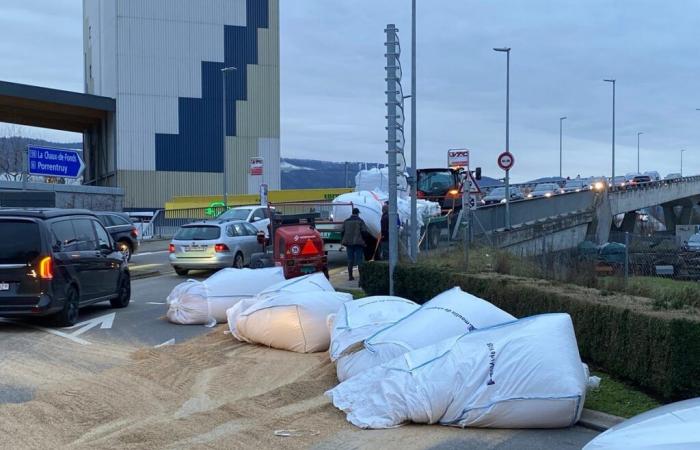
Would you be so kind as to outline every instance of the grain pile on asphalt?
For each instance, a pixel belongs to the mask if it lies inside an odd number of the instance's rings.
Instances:
[[[362,431],[346,422],[344,414],[334,408],[322,393],[337,384],[335,370],[326,353],[300,354],[233,342],[221,325],[211,333],[183,344],[155,349],[141,349],[132,354],[129,361],[99,373],[76,378],[62,377],[65,381],[38,388],[34,400],[25,403],[0,405],[0,433],[3,437],[2,447],[15,449],[51,447],[96,448],[305,448],[312,446],[323,448],[421,448],[465,435],[468,431],[448,427],[411,425],[392,430]],[[492,443],[506,438],[506,432],[492,430],[487,434]],[[279,436],[281,430],[291,430],[292,436]]]

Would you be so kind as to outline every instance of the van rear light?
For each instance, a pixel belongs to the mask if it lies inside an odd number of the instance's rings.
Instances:
[[[175,251],[175,245],[171,243],[170,245],[169,243],[169,253],[174,253]]]
[[[40,278],[45,279],[53,279],[53,264],[52,257],[48,256],[40,260],[39,266],[39,274]]]
[[[215,252],[219,253],[220,252],[225,252],[229,251],[229,249],[226,244],[222,244],[218,243],[220,244],[215,244]]]
[[[131,233],[130,233],[133,238],[137,238],[138,236],[138,231],[135,227],[131,229]]]

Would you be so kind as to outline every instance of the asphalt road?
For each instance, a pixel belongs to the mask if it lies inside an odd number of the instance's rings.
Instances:
[[[37,392],[53,383],[62,383],[67,379],[97,373],[128,361],[134,351],[144,348],[181,343],[193,337],[207,333],[211,330],[201,325],[186,326],[171,324],[164,317],[166,309],[165,298],[174,286],[185,279],[172,273],[167,261],[167,250],[145,248],[142,253],[133,256],[131,264],[134,273],[160,272],[160,275],[132,280],[132,302],[126,309],[111,309],[108,304],[99,304],[82,309],[78,325],[67,329],[53,328],[40,322],[0,320],[0,406],[4,403],[22,403],[33,399]],[[464,437],[448,440],[433,448],[437,449],[579,449],[598,433],[581,427],[559,430],[465,430]],[[345,255],[333,256],[334,266],[342,266]],[[210,274],[206,272],[194,272],[192,278],[204,278]]]

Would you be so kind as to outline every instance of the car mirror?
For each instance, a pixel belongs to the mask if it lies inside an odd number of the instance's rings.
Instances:
[[[101,243],[99,248],[101,252],[107,254],[112,252],[113,250],[110,244],[106,243]]]
[[[252,218],[251,222],[256,222],[262,220],[262,218],[257,216],[256,216]]]

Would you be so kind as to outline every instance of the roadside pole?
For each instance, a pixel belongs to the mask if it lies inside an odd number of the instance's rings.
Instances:
[[[398,61],[400,50],[397,34],[398,30],[393,23],[386,26],[386,67],[387,75],[386,79],[387,85],[386,93],[387,119],[387,142],[389,190],[389,295],[394,295],[395,290],[394,281],[394,273],[398,258],[398,231],[396,225],[398,220],[397,207],[397,166],[398,140],[399,124],[402,119],[398,116],[400,103],[398,97],[400,93],[400,89],[398,73],[399,67]]]

